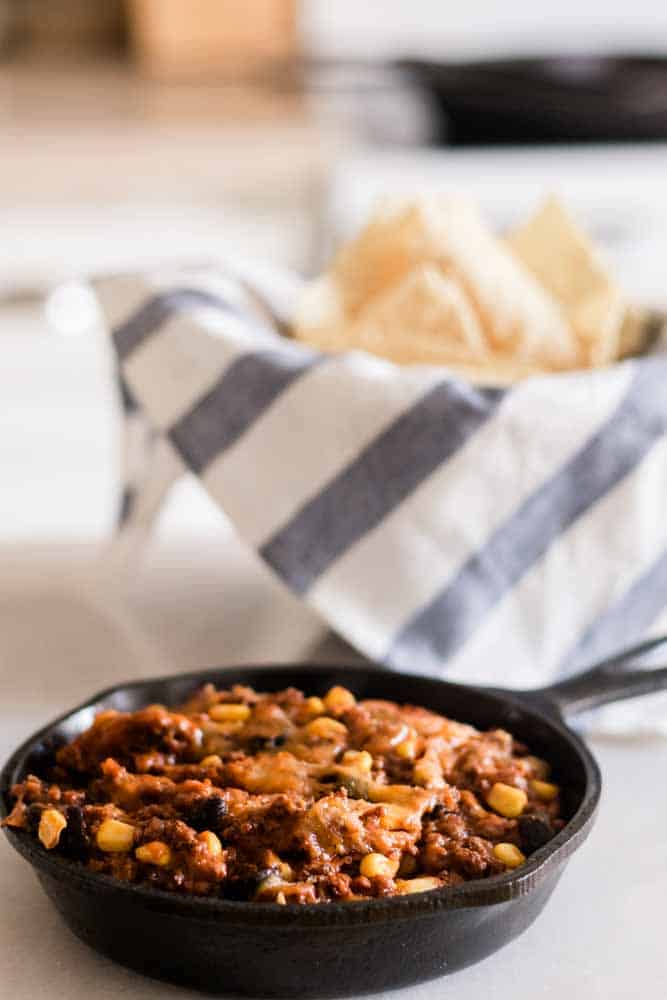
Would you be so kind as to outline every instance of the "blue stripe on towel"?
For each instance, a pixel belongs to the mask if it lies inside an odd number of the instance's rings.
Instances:
[[[196,473],[201,473],[211,461],[237,440],[277,397],[297,379],[322,361],[323,357],[301,347],[296,348],[288,343],[283,347],[244,354],[238,358],[227,368],[214,385],[169,431],[169,437],[189,467]]]
[[[663,551],[658,558],[626,591],[586,628],[576,643],[562,660],[558,674],[567,675],[613,654],[628,644],[628,636],[638,637],[645,633],[667,605],[667,551]]]
[[[126,320],[112,331],[113,342],[120,362],[125,361],[131,353],[159,329],[171,315],[202,307],[213,308],[238,316],[238,310],[220,297],[203,290],[183,288],[157,295],[149,299]]]
[[[521,505],[490,537],[483,547],[469,558],[452,580],[408,621],[395,638],[384,659],[393,666],[437,669],[464,644],[489,612],[545,553],[551,544],[640,463],[652,446],[667,431],[667,364],[661,360],[645,360],[637,369],[629,389],[612,415],[575,455]]]
[[[355,459],[338,473],[321,492],[303,506],[260,550],[260,554],[295,591],[303,594],[327,568],[367,532],[377,525],[430,475],[453,455],[495,411],[506,391],[493,389],[477,390],[458,380],[449,379],[436,385],[365,447]]]

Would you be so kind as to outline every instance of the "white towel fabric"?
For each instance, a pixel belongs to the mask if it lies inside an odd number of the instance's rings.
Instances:
[[[638,639],[667,630],[667,359],[656,357],[623,363],[603,371],[533,377],[509,389],[477,389],[439,368],[397,366],[366,354],[322,355],[282,336],[274,321],[288,321],[301,282],[293,276],[265,268],[231,279],[227,273],[191,272],[165,278],[138,274],[103,278],[94,284],[117,356],[130,438],[139,427],[164,456],[163,472],[150,467],[157,482],[152,501],[132,503],[141,472],[135,468],[125,486],[123,517],[128,521],[153,517],[167,482],[187,469],[196,474],[244,538],[285,583],[366,656],[396,669],[443,674],[457,680],[521,687],[539,686],[582,668]],[[596,724],[607,729],[667,729],[667,698],[656,697],[597,715]]]

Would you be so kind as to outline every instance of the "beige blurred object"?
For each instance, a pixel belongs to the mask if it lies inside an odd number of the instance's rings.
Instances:
[[[234,77],[251,76],[283,63],[293,54],[296,48],[296,0],[248,0],[244,4],[231,0],[127,0],[131,38],[140,67],[149,75],[161,78]]]
[[[124,36],[124,19],[123,0],[104,0],[100,3],[93,0],[21,0],[14,4],[18,32],[23,49],[38,55],[62,55],[83,57],[87,55],[119,48]]]
[[[11,0],[0,0],[0,55],[4,56],[10,50],[16,38],[16,33],[18,17],[18,12],[16,4]]]

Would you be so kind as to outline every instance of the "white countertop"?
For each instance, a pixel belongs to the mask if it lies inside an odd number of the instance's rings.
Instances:
[[[5,571],[0,589],[0,687],[3,711],[0,751],[2,759],[30,731],[99,688],[122,678],[222,663],[306,657],[323,639],[320,623],[261,569],[222,524],[205,545],[195,537],[177,543],[157,542],[126,594],[90,574],[91,549],[7,547],[1,554]],[[521,938],[474,968],[395,994],[420,1000],[449,990],[459,1000],[564,1000],[623,1000],[636,994],[648,1000],[667,996],[667,970],[663,942],[664,899],[667,892],[667,801],[662,793],[667,762],[667,742],[596,741],[593,746],[603,768],[605,787],[599,819],[588,842],[575,854],[545,912]],[[31,871],[2,838],[0,845],[0,995],[25,1000],[63,996],[71,1000],[176,997],[194,997],[198,994],[145,979],[96,955],[72,936],[43,894]],[[316,657],[345,658],[345,650],[330,641]]]

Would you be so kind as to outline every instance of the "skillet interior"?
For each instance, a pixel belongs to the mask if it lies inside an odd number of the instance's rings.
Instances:
[[[34,735],[20,747],[4,767],[0,780],[0,805],[3,816],[10,810],[9,789],[29,772],[39,774],[50,761],[56,749],[88,727],[99,710],[111,708],[129,712],[154,702],[177,706],[196,688],[207,682],[223,685],[247,682],[258,690],[270,691],[293,685],[313,694],[324,694],[328,688],[339,683],[351,689],[358,698],[372,697],[419,704],[482,729],[502,726],[527,743],[533,752],[552,762],[555,780],[563,787],[563,813],[569,821],[564,829],[515,872],[423,894],[336,904],[282,906],[179,896],[131,885],[88,872],[75,863],[49,854],[24,834],[4,828],[14,846],[34,865],[57,875],[103,884],[110,882],[115,890],[151,897],[178,912],[197,912],[200,917],[222,911],[235,922],[283,923],[287,919],[312,925],[398,918],[426,909],[453,908],[499,902],[526,894],[538,883],[548,867],[564,860],[586,836],[599,798],[600,778],[597,766],[581,740],[565,726],[557,710],[528,693],[471,687],[419,676],[363,667],[297,665],[245,667],[202,671],[118,685],[99,694]]]

